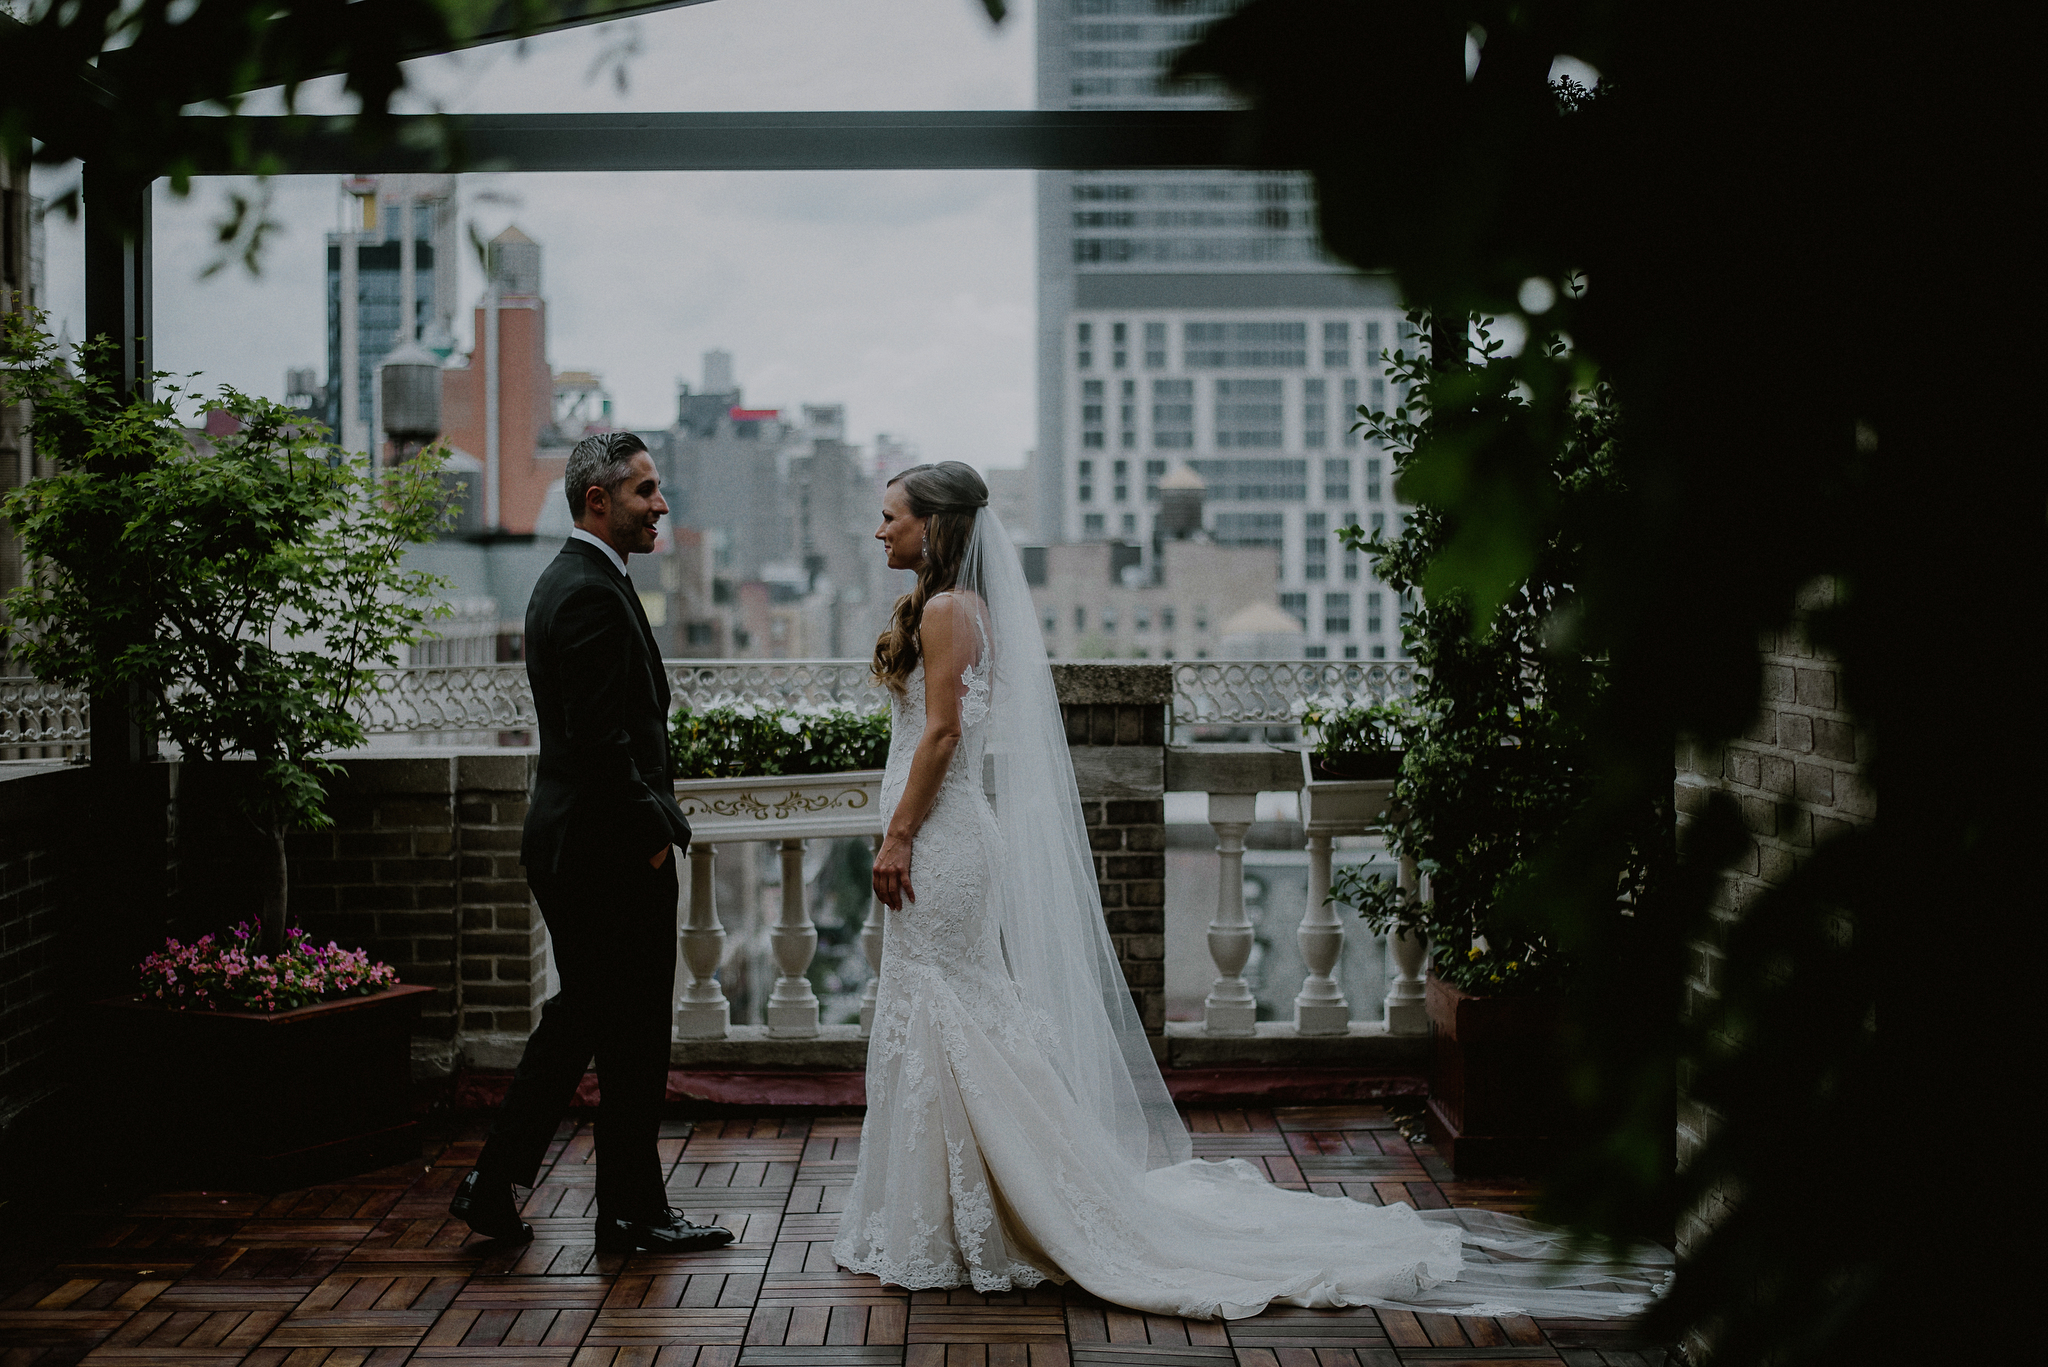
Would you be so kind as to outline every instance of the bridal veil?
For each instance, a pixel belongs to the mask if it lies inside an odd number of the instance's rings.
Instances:
[[[985,604],[993,665],[985,782],[1003,839],[1003,864],[991,881],[991,900],[1006,961],[1028,1005],[1050,1021],[1054,1070],[1070,1088],[1075,1104],[1113,1138],[1114,1150],[1135,1172],[1188,1160],[1191,1143],[1162,1078],[1108,933],[1066,735],[1039,624],[1019,554],[998,518],[985,507],[977,513],[956,585]]]

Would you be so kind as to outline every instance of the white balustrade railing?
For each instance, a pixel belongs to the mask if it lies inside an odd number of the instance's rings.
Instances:
[[[1335,976],[1347,934],[1337,906],[1328,902],[1335,838],[1383,831],[1390,819],[1391,779],[1334,781],[1316,778],[1304,753],[1298,795],[1308,854],[1307,892],[1297,937],[1306,974],[1295,1004],[1293,1032],[1303,1037],[1342,1036],[1353,1032],[1352,1010]],[[1202,1033],[1217,1037],[1244,1037],[1256,1034],[1256,1003],[1243,975],[1253,944],[1253,930],[1244,909],[1242,867],[1245,835],[1253,819],[1256,793],[1212,791],[1208,793],[1208,819],[1217,836],[1220,866],[1217,907],[1207,938],[1217,977],[1205,1003]],[[1426,946],[1410,936],[1388,937],[1388,989],[1379,1028],[1392,1035],[1415,1035],[1427,1033],[1422,972]],[[1416,888],[1416,866],[1404,857],[1399,874],[1403,889]],[[1276,782],[1276,776],[1247,767],[1243,783]],[[1239,747],[1215,747],[1216,754]]]
[[[717,912],[715,864],[721,845],[769,840],[779,847],[782,870],[780,908],[769,938],[779,975],[763,1012],[769,1038],[808,1039],[821,1035],[820,1004],[807,978],[819,939],[805,898],[804,847],[808,839],[862,836],[878,842],[887,816],[879,810],[880,770],[823,775],[690,780],[675,783],[675,797],[692,824],[690,893],[679,930],[680,951],[688,977],[676,996],[675,1033],[678,1039],[724,1039],[731,1033],[730,1005],[715,974],[724,958],[726,934]],[[874,980],[880,969],[883,925],[880,903],[871,900],[861,944],[871,968],[870,986],[862,1007],[861,1034],[872,1024]]]
[[[1249,1037],[1256,1033],[1257,1002],[1243,974],[1254,944],[1254,933],[1245,911],[1243,892],[1244,837],[1254,819],[1256,793],[1211,793],[1208,798],[1209,820],[1218,837],[1217,852],[1220,860],[1218,907],[1206,938],[1218,975],[1205,1001],[1206,1033],[1221,1036]]]

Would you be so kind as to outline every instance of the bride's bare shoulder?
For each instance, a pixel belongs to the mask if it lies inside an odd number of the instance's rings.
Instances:
[[[982,598],[971,589],[953,588],[933,595],[927,601],[925,610],[928,615],[934,607],[941,607],[948,613],[957,611],[970,616],[986,617],[988,610]]]

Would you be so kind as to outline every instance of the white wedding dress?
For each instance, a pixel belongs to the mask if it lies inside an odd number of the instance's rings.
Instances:
[[[1253,1316],[1273,1301],[1318,1308],[1368,1304],[1467,1314],[1621,1315],[1642,1308],[1662,1269],[1555,1262],[1559,1232],[1492,1212],[1381,1207],[1276,1188],[1248,1162],[1188,1159],[1188,1140],[1141,1039],[1131,1045],[1127,990],[1113,963],[1101,968],[1107,936],[1070,930],[1059,975],[1081,980],[1077,1004],[1032,977],[1049,952],[1032,937],[1047,898],[1074,897],[1101,927],[1088,856],[1048,821],[1035,839],[1058,848],[1021,851],[1008,846],[1040,806],[1059,810],[1064,795],[1041,770],[1066,760],[1063,733],[1054,754],[1023,731],[1006,744],[1016,782],[997,781],[993,807],[982,782],[991,731],[1019,723],[1004,710],[1050,700],[1050,679],[1031,616],[1031,653],[1002,671],[1003,590],[1022,591],[1021,582],[977,584],[992,602],[976,660],[962,672],[962,739],[913,847],[910,881],[918,897],[888,915],[870,1046],[860,1159],[833,1251],[840,1266],[907,1288],[1023,1289],[1047,1280],[1076,1282],[1100,1298],[1137,1310],[1198,1318]],[[923,664],[892,704],[892,737],[880,807],[893,813],[926,721]],[[1073,876],[1042,877],[1039,866],[1065,859]]]

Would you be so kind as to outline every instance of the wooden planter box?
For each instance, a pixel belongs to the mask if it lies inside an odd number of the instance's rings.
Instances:
[[[1426,1007],[1432,1034],[1427,1125],[1431,1141],[1460,1177],[1539,1173],[1549,1160],[1558,1126],[1564,1081],[1557,1050],[1562,1001],[1553,997],[1491,997],[1470,995],[1430,974],[1427,984]]]
[[[115,1152],[156,1161],[195,1181],[269,1188],[297,1186],[371,1170],[419,1156],[419,1142],[411,1106],[410,1047],[412,1024],[431,987],[402,985],[371,996],[355,997],[274,1013],[173,1009],[141,996],[104,1000],[91,1006],[102,1098],[118,1108]]]

